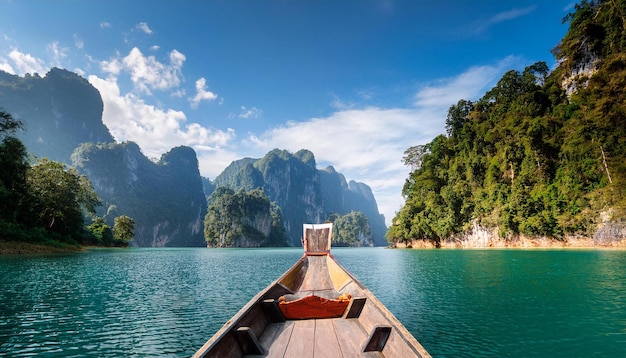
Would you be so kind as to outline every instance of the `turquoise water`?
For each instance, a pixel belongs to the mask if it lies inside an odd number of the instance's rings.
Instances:
[[[0,256],[0,356],[98,357],[147,356],[187,357],[191,355],[255,294],[292,265],[301,255],[301,249],[255,249],[251,250],[209,249],[130,249],[126,250],[98,250],[62,255]],[[626,357],[626,251],[524,250],[395,250],[362,248],[332,250],[339,262],[358,277],[407,327],[432,355],[438,357]]]

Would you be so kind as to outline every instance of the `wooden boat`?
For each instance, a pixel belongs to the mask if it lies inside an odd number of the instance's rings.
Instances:
[[[401,323],[394,316],[362,283],[335,261],[330,252],[332,229],[332,224],[305,225],[303,243],[305,254],[288,271],[253,298],[208,341],[197,351],[194,357],[359,357],[431,357],[428,353]]]

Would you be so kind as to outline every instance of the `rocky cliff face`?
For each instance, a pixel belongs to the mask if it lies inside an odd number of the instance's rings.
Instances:
[[[316,167],[316,163],[313,153],[307,150],[301,150],[294,154],[282,150],[274,149],[260,159],[245,158],[232,163],[212,182],[215,187],[223,186],[236,190],[240,189],[251,190],[255,188],[262,188],[267,196],[279,205],[287,235],[292,245],[299,247],[303,223],[323,223],[331,213],[344,215],[352,211],[362,211],[369,219],[375,245],[387,245],[384,236],[386,229],[383,216],[379,213],[375,199],[369,187],[365,184],[352,181],[347,183],[344,176],[331,167],[319,171]]]
[[[321,187],[324,206],[328,213],[335,213],[344,215],[352,211],[360,211],[369,219],[374,246],[385,246],[388,244],[384,236],[387,229],[384,221],[384,215],[379,213],[376,201],[370,187],[366,184],[353,181],[346,182],[345,177],[339,173],[331,166],[319,171],[321,180]]]
[[[70,157],[75,148],[80,144],[86,142],[114,142],[113,138],[102,121],[103,103],[99,93],[88,81],[74,73],[62,69],[54,68],[42,78],[38,75],[21,77],[13,75],[0,71],[0,107],[25,124],[25,130],[17,133],[30,152],[39,157],[46,157],[52,160],[70,164]]]
[[[436,247],[449,248],[564,248],[568,247],[575,248],[622,248],[626,247],[626,223],[620,222],[614,222],[609,219],[598,225],[597,230],[592,236],[571,235],[567,235],[559,239],[542,236],[535,236],[517,235],[513,237],[501,237],[498,227],[486,227],[479,225],[475,220],[472,224],[471,228],[460,234],[442,241],[438,247],[433,241],[415,240],[407,244],[405,243],[398,243],[393,246],[399,247],[432,248]]]
[[[73,165],[82,173],[88,176],[105,204],[99,212],[110,225],[115,217],[122,214],[132,217],[136,223],[135,231],[136,235],[131,244],[135,246],[150,247],[177,246],[204,246],[203,230],[203,220],[207,207],[206,200],[203,193],[196,155],[192,149],[187,147],[178,147],[163,155],[159,163],[153,163],[145,157],[135,143],[84,144],[76,150],[73,156]]]

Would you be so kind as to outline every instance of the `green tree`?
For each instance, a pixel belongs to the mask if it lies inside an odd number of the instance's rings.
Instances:
[[[360,246],[369,245],[371,242],[371,230],[369,221],[365,215],[361,212],[352,211],[345,215],[337,217],[334,222],[333,229],[333,245],[338,246]]]
[[[134,236],[134,227],[135,223],[133,219],[125,215],[114,218],[114,223],[113,230],[115,239],[120,241],[124,244],[128,244],[129,240],[130,242]]]
[[[14,119],[10,113],[3,111],[5,110],[0,110],[0,135],[4,136],[5,135],[9,135],[13,134],[17,130],[23,128],[23,124],[21,121]]]
[[[11,115],[3,111],[0,111],[0,138],[2,138],[0,145],[0,182],[0,220],[13,223],[28,223],[30,218],[26,215],[28,211],[26,206],[29,200],[28,188],[26,182],[26,174],[29,167],[28,158],[26,148],[20,140],[12,136],[16,130],[22,127],[21,122],[13,119]]]
[[[44,158],[30,168],[27,174],[27,181],[30,191],[35,199],[33,207],[38,220],[39,225],[49,231],[58,233],[64,236],[78,240],[82,234],[83,220],[83,213],[95,214],[95,208],[100,202],[88,179],[80,175],[73,168],[66,168],[64,164],[48,160]]]
[[[93,223],[87,227],[88,231],[90,232],[94,239],[94,244],[100,246],[112,246],[114,239],[112,230],[105,222],[101,217],[97,216],[93,218]]]
[[[212,246],[227,247],[240,245],[240,241],[245,238],[248,245],[261,246],[282,246],[286,245],[287,240],[278,205],[270,201],[261,189],[255,189],[248,192],[241,190],[235,192],[231,189],[224,187],[218,187],[209,199],[210,204],[204,222],[204,234],[206,242]],[[259,230],[259,228],[269,226],[270,230],[269,235]]]
[[[204,222],[204,237],[208,244],[220,247],[226,247],[232,245],[237,237],[237,232],[234,231],[232,222],[240,217],[240,212],[237,207],[234,195],[234,191],[225,187],[218,187],[212,194],[210,198],[210,204]]]

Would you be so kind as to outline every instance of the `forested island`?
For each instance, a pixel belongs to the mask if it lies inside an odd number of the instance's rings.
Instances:
[[[389,242],[398,246],[513,246],[579,243],[600,246],[623,246],[626,228],[626,1],[584,0],[563,21],[569,23],[568,33],[552,51],[559,64],[552,72],[544,62],[537,62],[520,72],[512,70],[504,74],[495,86],[475,102],[461,99],[449,108],[446,120],[446,132],[424,145],[417,145],[405,150],[404,162],[413,169],[401,192],[407,201],[394,218],[387,235]]]

